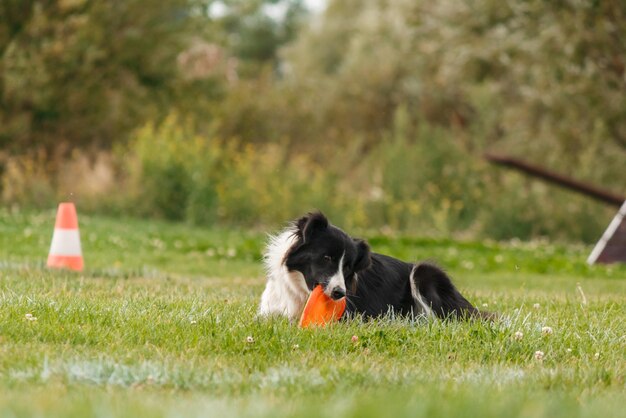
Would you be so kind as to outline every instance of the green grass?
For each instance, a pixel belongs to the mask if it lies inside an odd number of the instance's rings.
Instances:
[[[254,311],[265,282],[259,260],[264,231],[205,230],[177,224],[96,217],[79,217],[87,270],[81,274],[44,269],[54,221],[54,211],[36,214],[0,210],[0,416],[248,416],[255,417],[310,416],[399,417],[500,416],[591,417],[624,416],[626,356],[626,267],[589,267],[584,263],[589,247],[531,243],[482,243],[389,236],[364,232],[375,250],[407,259],[434,259],[445,265],[472,302],[503,314],[499,323],[423,321],[413,322],[392,317],[368,323],[338,323],[326,329],[302,330],[283,320],[257,321]],[[535,358],[536,350],[545,353],[542,361]],[[541,331],[545,326],[553,329],[552,335]]]

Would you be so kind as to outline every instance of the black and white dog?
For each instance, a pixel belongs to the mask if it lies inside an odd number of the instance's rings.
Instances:
[[[310,293],[317,284],[321,284],[326,294],[336,300],[347,297],[346,315],[360,315],[366,318],[378,317],[391,312],[402,315],[423,315],[443,318],[452,317],[460,318],[485,315],[472,306],[458,291],[444,272],[436,266],[426,263],[416,264],[404,262],[385,255],[372,253],[366,241],[352,238],[340,229],[330,224],[325,216],[319,212],[309,214],[295,221],[279,235],[271,237],[264,256],[267,273],[267,283],[261,299],[260,315],[283,315],[296,321],[301,314]]]

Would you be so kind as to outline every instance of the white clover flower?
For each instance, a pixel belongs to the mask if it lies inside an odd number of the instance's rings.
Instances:
[[[594,359],[597,360],[599,359],[600,355],[599,351],[598,353],[597,351],[594,356]]]
[[[544,356],[544,352],[540,351],[536,351],[534,354],[534,357],[535,359],[540,361],[543,360]]]
[[[29,321],[37,321],[37,317],[36,317],[29,313],[27,313],[26,315],[25,313],[25,318]]]
[[[488,308],[489,305],[487,303],[483,303],[482,306],[484,308]]]
[[[567,348],[566,351],[567,353],[571,353],[572,351],[572,349],[571,348]]]
[[[197,324],[197,321],[195,319],[191,319],[190,322],[192,325]]]
[[[295,350],[299,349],[299,344],[294,344],[292,348]]]
[[[514,335],[514,339],[518,341],[522,340],[524,335],[523,332],[519,331],[516,331]]]
[[[538,303],[534,303],[533,306],[534,309],[538,309],[540,308],[540,304]]]
[[[551,335],[553,333],[553,329],[552,328],[548,326],[544,326],[541,331],[544,336]]]

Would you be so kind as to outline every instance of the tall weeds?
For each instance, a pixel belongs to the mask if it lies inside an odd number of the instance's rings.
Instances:
[[[109,154],[102,153],[90,158],[77,152],[57,170],[57,176],[50,176],[42,155],[8,161],[2,178],[4,202],[29,206],[53,206],[59,199],[73,199],[84,211],[114,213],[190,222],[198,225],[229,224],[276,227],[306,211],[317,209],[325,211],[337,225],[353,230],[374,229],[412,234],[438,236],[458,235],[502,239],[546,236],[556,239],[595,241],[611,216],[611,210],[572,194],[489,166],[462,146],[451,131],[422,121],[412,128],[402,106],[394,116],[393,128],[371,149],[358,140],[348,141],[349,146],[326,147],[317,155],[301,152],[287,144],[243,144],[239,141],[199,133],[191,122],[172,114],[159,124],[149,123],[135,131],[127,145]]]

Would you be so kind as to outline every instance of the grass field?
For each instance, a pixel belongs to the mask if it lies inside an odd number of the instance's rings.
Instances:
[[[44,269],[54,221],[54,211],[32,214],[0,209],[0,416],[49,416],[120,416],[381,417],[517,416],[524,417],[626,417],[626,313],[626,267],[588,267],[583,261],[591,248],[544,243],[477,243],[364,233],[374,250],[407,259],[433,259],[446,266],[468,298],[477,305],[503,314],[499,323],[423,321],[418,323],[393,317],[369,323],[339,323],[325,329],[301,330],[283,320],[260,321],[254,315],[264,282],[259,260],[265,232],[261,231],[204,230],[183,225],[135,220],[80,216],[81,235],[87,270],[81,274]]]

